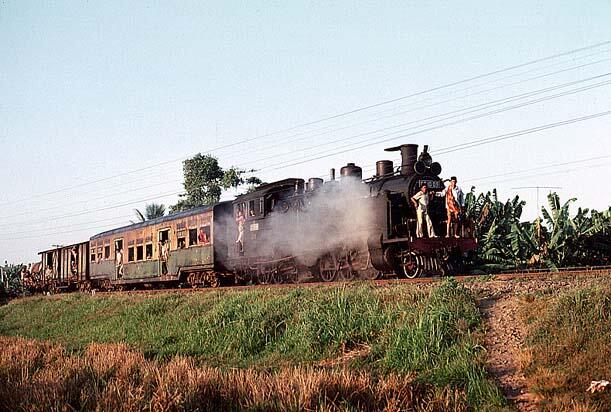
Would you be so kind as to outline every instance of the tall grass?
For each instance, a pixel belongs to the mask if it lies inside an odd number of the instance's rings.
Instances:
[[[366,376],[370,385],[377,386],[386,381],[406,377],[418,390],[418,396],[450,402],[457,409],[469,407],[478,410],[504,408],[504,401],[498,389],[486,379],[480,329],[481,319],[469,290],[450,280],[435,288],[417,290],[404,286],[377,288],[366,285],[343,285],[329,287],[238,291],[224,290],[191,295],[167,294],[146,297],[73,295],[51,298],[35,298],[13,303],[0,309],[0,334],[51,340],[62,344],[68,350],[86,354],[91,342],[124,344],[162,369],[178,356],[202,367],[231,375],[232,368],[238,368],[245,373],[263,373],[261,379],[273,379],[297,367],[298,376],[319,376],[326,378],[342,371],[351,377]],[[326,405],[328,401],[324,396],[319,401]],[[347,402],[358,409],[360,404]],[[370,394],[368,399],[379,399]],[[304,380],[303,385],[312,385]]]
[[[522,361],[531,392],[535,393],[541,400],[541,409],[552,411],[608,411],[611,407],[611,391],[591,394],[584,392],[592,380],[610,379],[611,373],[611,285],[596,287],[588,287],[567,291],[555,296],[529,297],[523,300],[522,314],[527,323],[527,333],[526,347]]]

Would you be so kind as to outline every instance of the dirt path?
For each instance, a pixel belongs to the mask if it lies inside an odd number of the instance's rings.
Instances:
[[[517,303],[510,293],[484,297],[479,302],[480,309],[485,319],[486,331],[485,346],[488,352],[488,372],[497,382],[506,397],[518,411],[534,411],[538,410],[533,399],[528,393],[524,376],[521,372],[519,362],[519,354],[524,338],[524,332],[517,315]]]

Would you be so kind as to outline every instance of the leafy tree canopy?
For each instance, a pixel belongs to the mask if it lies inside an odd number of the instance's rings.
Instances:
[[[138,222],[143,222],[147,220],[152,220],[164,216],[166,209],[165,205],[161,204],[153,203],[149,203],[151,204],[146,204],[145,208],[145,212],[143,213],[138,209],[134,209],[135,214]]]
[[[517,267],[536,266],[548,267],[553,269],[563,266],[608,264],[611,253],[611,209],[601,212],[579,208],[573,217],[570,212],[570,206],[576,199],[570,199],[562,204],[557,193],[551,193],[548,197],[548,208],[542,207],[543,220],[538,218],[531,222],[524,222],[520,219],[525,202],[516,197],[503,203],[498,200],[496,190],[476,196],[473,188],[466,198],[466,216],[474,222],[478,241],[478,248],[474,263],[476,267],[489,270],[513,269]]]
[[[213,156],[199,153],[193,157],[184,161],[183,165],[184,181],[183,185],[186,193],[180,196],[178,203],[170,207],[170,213],[186,210],[199,206],[213,204],[219,202],[223,190],[231,188],[236,188],[243,185],[248,185],[248,190],[251,190],[262,183],[260,179],[256,177],[243,177],[247,171],[233,167],[224,170],[218,163],[218,159]]]

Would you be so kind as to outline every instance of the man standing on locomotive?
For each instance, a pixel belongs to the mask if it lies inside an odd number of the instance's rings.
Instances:
[[[428,236],[433,238],[437,237],[434,230],[433,225],[428,213],[428,206],[430,198],[430,193],[426,190],[428,189],[426,184],[423,184],[420,189],[411,199],[413,204],[416,209],[417,220],[417,224],[416,237],[421,238],[424,236],[423,231],[424,222],[426,221],[427,227],[427,232]]]
[[[465,201],[463,192],[457,185],[457,180],[456,176],[452,176],[449,185],[442,191],[436,194],[438,195],[436,196],[445,197],[445,202],[447,214],[446,233],[446,237],[450,237],[452,226],[454,229],[454,236],[459,239],[459,230],[458,223],[460,214],[465,205]]]

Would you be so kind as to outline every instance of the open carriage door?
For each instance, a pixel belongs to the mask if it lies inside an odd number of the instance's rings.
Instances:
[[[122,278],[124,273],[124,266],[126,259],[126,257],[123,243],[123,239],[114,239],[115,261],[115,274],[114,279],[116,280]]]
[[[158,270],[158,276],[164,276],[168,274],[168,265],[169,255],[171,247],[170,234],[170,228],[159,230],[158,235],[158,263],[159,261]]]

